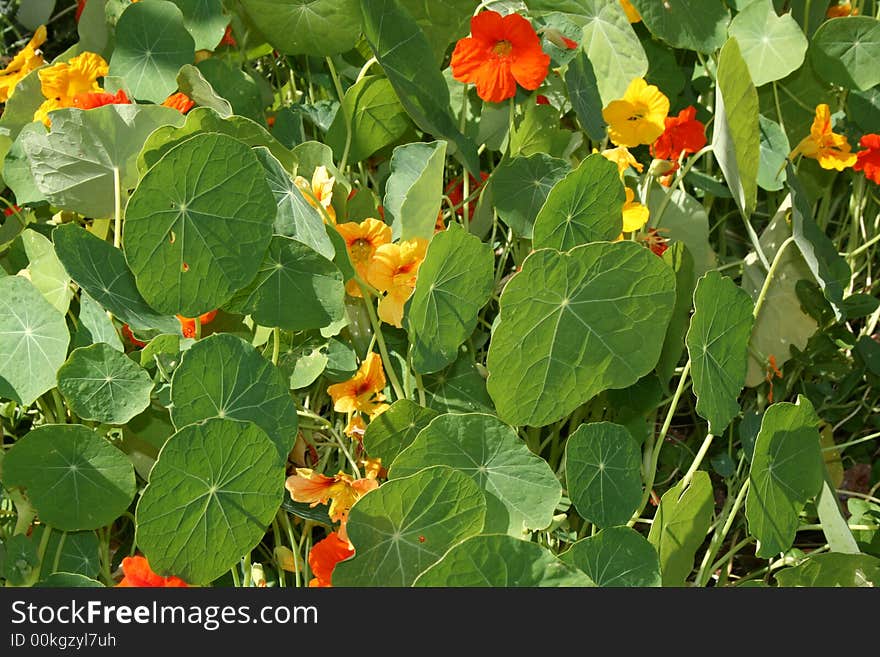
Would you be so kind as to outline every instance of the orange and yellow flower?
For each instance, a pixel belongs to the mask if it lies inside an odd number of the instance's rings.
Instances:
[[[425,257],[428,243],[423,237],[396,243],[383,245],[378,248],[371,262],[368,274],[368,282],[379,290],[386,293],[378,303],[378,316],[383,321],[401,329],[405,303],[413,293],[416,283],[419,268]]]
[[[856,153],[857,161],[853,168],[857,171],[862,171],[867,179],[871,180],[876,184],[880,185],[880,134],[865,134],[860,141],[860,147],[863,149]]]
[[[478,96],[486,102],[500,102],[516,95],[517,84],[528,90],[538,89],[549,72],[550,57],[542,50],[539,37],[528,20],[517,14],[502,15],[494,11],[484,11],[471,18],[471,36],[458,40],[452,55],[451,62],[453,77],[460,82],[475,84]]]
[[[851,147],[845,136],[833,132],[830,109],[827,104],[821,104],[816,107],[815,115],[810,134],[801,141],[791,154],[792,158],[799,155],[817,160],[820,166],[824,169],[842,171],[856,164],[857,160],[856,154],[851,152]]]
[[[644,166],[640,164],[625,146],[619,146],[614,148],[604,150],[601,153],[605,158],[617,165],[619,173],[622,178],[626,170],[631,166],[639,173],[643,172]]]
[[[631,82],[622,99],[612,101],[602,110],[602,116],[608,125],[610,141],[619,146],[633,147],[644,144],[652,144],[665,131],[665,122],[670,106],[668,98],[654,85],[650,85],[642,78],[636,78]]]
[[[49,126],[50,122],[48,113],[53,110],[74,106],[74,99],[81,94],[103,91],[96,80],[108,74],[108,65],[100,55],[90,52],[85,52],[74,57],[68,62],[59,63],[39,71],[38,75],[41,83],[41,91],[46,99],[35,113],[34,118]]]
[[[358,276],[363,280],[367,280],[370,265],[377,250],[380,246],[391,243],[392,237],[392,228],[383,222],[373,218],[368,218],[361,222],[348,222],[335,225],[336,230],[343,237],[352,264]],[[350,280],[346,286],[346,290],[349,295],[357,297],[362,296],[359,286],[355,280]]]
[[[383,391],[386,384],[386,380],[380,356],[374,352],[370,352],[366,357],[353,377],[347,381],[329,386],[327,392],[334,404],[334,411],[342,413],[364,413],[371,417],[375,417],[387,408]]]
[[[332,532],[323,539],[313,545],[308,557],[309,566],[314,576],[309,582],[309,587],[331,587],[332,574],[336,564],[347,559],[353,555],[355,551],[351,543],[341,537],[338,532]]]
[[[39,48],[47,39],[46,27],[42,24],[37,29],[28,43],[20,52],[16,54],[6,67],[0,73],[0,103],[5,103],[13,94],[16,86],[25,76],[45,63]]]
[[[330,504],[328,514],[332,521],[344,523],[353,504],[368,492],[377,488],[379,484],[374,476],[356,479],[341,471],[331,478],[308,468],[296,468],[295,474],[287,478],[285,486],[294,502],[307,503],[312,507],[322,504]]]
[[[330,175],[326,166],[322,165],[315,168],[311,182],[301,176],[296,176],[294,183],[299,188],[303,195],[312,206],[319,210],[323,209],[325,224],[329,216],[331,225],[336,223],[335,209],[331,206],[333,189],[335,182],[335,177]]]
[[[169,108],[178,110],[180,113],[185,114],[195,105],[194,101],[185,94],[181,92],[178,92],[171,95],[163,101],[162,105]]]
[[[92,109],[111,104],[132,104],[124,90],[119,89],[116,94],[107,92],[87,92],[76,95],[73,99],[72,106],[84,110]]]
[[[859,11],[858,8],[854,9],[853,8],[850,2],[834,3],[829,7],[826,13],[826,18],[832,18],[852,16],[858,15]]]
[[[124,557],[121,564],[124,577],[116,586],[121,587],[189,587],[186,582],[175,576],[162,577],[153,572],[146,558],[142,556]]]
[[[629,0],[620,0],[620,3],[627,17],[628,21],[632,24],[637,23],[642,21],[642,18],[637,9],[633,6]]]

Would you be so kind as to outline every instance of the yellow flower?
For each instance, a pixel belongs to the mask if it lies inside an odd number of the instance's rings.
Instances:
[[[368,270],[368,283],[387,294],[379,301],[378,314],[381,320],[398,328],[402,327],[404,305],[412,294],[415,287],[419,268],[425,256],[428,243],[423,237],[394,244],[384,244],[377,249]]]
[[[313,507],[319,504],[326,504],[329,500],[330,504],[328,512],[331,520],[345,522],[351,508],[358,499],[368,492],[378,487],[378,483],[374,476],[355,480],[350,476],[341,471],[331,478],[307,468],[296,468],[296,474],[287,478],[285,486],[290,493],[294,502],[308,503]]]
[[[620,0],[620,3],[630,23],[636,23],[641,22],[642,18],[639,13],[637,9],[633,6],[629,0]]]
[[[344,430],[345,435],[352,439],[361,440],[365,434],[366,426],[362,417],[359,413],[352,413]]]
[[[636,78],[630,84],[623,98],[609,103],[602,111],[603,118],[609,127],[609,136],[612,142],[619,146],[633,147],[643,144],[651,144],[665,132],[665,122],[670,106],[668,98],[654,85],[648,85],[643,78]]]
[[[383,392],[386,382],[381,360],[378,354],[371,352],[362,363],[359,369],[352,378],[345,382],[329,386],[327,391],[334,403],[334,410],[341,413],[363,412],[372,417],[385,410],[388,404],[384,404],[385,398]]]
[[[345,241],[349,256],[357,274],[360,278],[367,280],[369,267],[378,247],[391,242],[392,232],[390,226],[374,218],[368,218],[361,222],[346,222],[335,226],[337,231]],[[362,296],[360,289],[356,281],[350,280],[346,286],[347,293],[356,297]]]
[[[822,168],[841,171],[854,165],[857,160],[857,155],[851,152],[851,147],[844,135],[835,134],[832,129],[830,107],[826,104],[821,104],[816,107],[815,116],[811,129],[810,135],[804,138],[792,152],[790,158],[800,155],[817,160]]]
[[[330,176],[326,166],[321,165],[314,170],[311,182],[301,176],[296,176],[294,183],[299,188],[310,205],[320,210],[322,206],[331,223],[335,225],[336,221],[335,211],[331,204],[333,188],[335,181],[335,177]]]
[[[47,40],[47,34],[45,26],[41,25],[37,29],[27,45],[18,53],[0,73],[0,103],[5,103],[13,94],[16,86],[27,74],[45,64],[42,55],[37,49]]]
[[[637,172],[641,173],[645,167],[637,161],[627,148],[623,146],[618,147],[604,150],[601,154],[607,159],[617,165],[619,173],[622,179],[625,170],[631,166],[636,169]]]
[[[65,63],[59,63],[38,72],[42,93],[47,100],[35,111],[34,119],[50,125],[48,114],[51,110],[74,106],[74,98],[80,94],[103,91],[97,82],[98,78],[106,76],[108,72],[108,65],[101,56],[91,52],[84,52]]]
[[[640,229],[647,223],[649,216],[649,209],[635,200],[635,196],[633,190],[625,186],[626,199],[623,208],[623,232],[633,232]]]

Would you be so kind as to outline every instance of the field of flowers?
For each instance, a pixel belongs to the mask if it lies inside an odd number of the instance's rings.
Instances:
[[[182,0],[8,0],[1,2],[0,127],[0,581],[7,586],[437,587],[872,586],[880,584],[880,300],[880,3],[876,0]]]

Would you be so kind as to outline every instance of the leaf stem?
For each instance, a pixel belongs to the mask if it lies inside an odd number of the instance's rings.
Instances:
[[[781,256],[787,247],[794,242],[794,238],[789,236],[780,246],[774,257],[773,263],[769,266],[767,275],[755,304],[753,312],[753,317],[757,319],[766,300],[769,289],[782,260]]]
[[[372,296],[360,279],[356,276],[355,280],[362,294],[363,301],[379,347],[380,355],[382,359],[387,376],[391,384],[397,399],[404,399],[405,395],[392,365],[378,318],[372,300]]]
[[[122,195],[120,173],[118,167],[114,167],[113,171],[114,189],[114,247],[121,248],[122,212],[121,193]]]
[[[703,588],[708,582],[711,572],[710,566],[717,553],[730,530],[737,514],[745,499],[746,494],[749,488],[750,478],[747,477],[745,481],[742,485],[732,506],[729,511],[724,524],[720,531],[714,534],[709,547],[704,555],[696,580],[696,585]]]
[[[276,366],[278,365],[278,363],[280,352],[280,327],[273,327],[273,348],[271,360],[272,364]]]
[[[681,481],[682,481],[682,488],[686,488],[690,483],[691,480],[708,452],[714,438],[713,433],[708,433],[702,444],[691,465]]]

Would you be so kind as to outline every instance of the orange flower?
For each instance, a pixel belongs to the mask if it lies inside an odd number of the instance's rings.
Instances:
[[[456,214],[463,217],[464,186],[462,177],[456,177],[448,183],[445,189],[445,193],[454,207],[456,205]],[[488,178],[488,174],[484,172],[480,172],[481,179],[479,183],[472,175],[468,174],[469,178],[469,196],[480,189]],[[473,213],[477,203],[478,196],[469,201],[469,219],[472,218]]]
[[[355,552],[351,543],[341,538],[337,532],[332,532],[322,540],[314,544],[309,553],[308,560],[310,568],[315,577],[309,581],[309,587],[331,587],[332,573],[337,563],[345,560],[352,556]]]
[[[651,146],[650,150],[653,157],[675,162],[677,169],[677,164],[682,155],[692,154],[696,153],[706,145],[705,125],[696,119],[696,108],[691,106],[679,112],[678,117],[666,117],[665,122],[665,129],[663,133]]]
[[[642,78],[636,78],[631,82],[622,99],[611,101],[602,111],[602,115],[608,126],[610,141],[619,146],[633,147],[643,144],[651,144],[664,133],[665,122],[669,109],[669,100],[656,86],[650,85]]]
[[[237,43],[232,32],[232,25],[230,22],[227,26],[223,36],[218,46],[224,46],[237,47]]]
[[[415,287],[419,268],[425,257],[428,243],[423,237],[394,244],[384,244],[377,249],[368,272],[368,281],[376,288],[387,293],[380,301],[378,307],[378,315],[381,320],[401,329],[404,309],[404,305],[412,294]]]
[[[517,83],[527,90],[537,89],[545,79],[549,71],[550,57],[542,51],[539,38],[530,23],[517,13],[503,16],[493,11],[483,11],[471,19],[471,36],[458,41],[452,54],[451,63],[453,77],[461,82],[476,84],[478,96],[486,102],[499,102],[514,97]]]
[[[123,336],[127,338],[134,346],[140,348],[144,347],[147,343],[137,339],[134,335],[129,325],[125,323],[122,327]]]
[[[378,483],[374,477],[368,477],[355,480],[349,475],[341,471],[331,478],[307,468],[296,468],[296,474],[287,478],[285,486],[294,502],[309,503],[311,507],[330,502],[328,514],[332,521],[345,522],[351,508],[357,500],[370,491],[378,487]]]
[[[311,182],[301,176],[296,176],[294,182],[308,202],[312,206],[326,214],[324,218],[325,223],[336,224],[336,218],[335,209],[331,206],[333,189],[336,177],[330,176],[326,166],[322,165],[315,168]],[[329,216],[330,221],[326,222]]]
[[[185,337],[194,338],[196,333],[196,323],[194,318],[188,318],[180,315],[176,315],[182,327],[182,332]],[[213,310],[199,316],[199,319],[202,326],[213,321],[217,314],[217,310]]]
[[[47,39],[46,27],[42,24],[37,29],[28,43],[20,52],[16,54],[6,67],[0,73],[0,103],[5,103],[12,96],[16,86],[25,76],[45,63],[39,48]]]
[[[639,13],[637,9],[633,6],[629,0],[620,0],[620,3],[627,17],[628,21],[632,24],[637,23],[642,21],[642,18]]]
[[[347,250],[353,266],[358,276],[362,279],[367,279],[370,264],[378,248],[382,245],[390,243],[392,238],[392,228],[383,222],[373,218],[368,218],[361,222],[348,222],[336,225],[335,228],[345,241]],[[346,286],[347,293],[352,296],[358,297],[362,296],[359,286],[355,280],[350,280]]]
[[[832,18],[852,16],[858,15],[859,11],[857,8],[853,9],[850,2],[842,2],[844,3],[834,4],[829,7],[826,13],[826,18]]]
[[[129,99],[124,91],[120,89],[115,95],[107,92],[87,92],[76,95],[73,99],[72,106],[84,110],[92,109],[111,104],[131,104],[131,100]]]
[[[121,564],[125,577],[115,586],[120,587],[188,587],[189,585],[181,579],[175,576],[164,577],[154,573],[150,567],[146,558],[142,556],[125,557]]]
[[[642,239],[650,250],[657,256],[662,256],[668,248],[668,243],[665,237],[660,234],[656,228],[650,228]]]
[[[75,14],[75,21],[78,23],[81,17],[82,13],[85,8],[87,0],[77,0],[77,8]]]
[[[359,413],[352,413],[344,430],[345,435],[356,440],[362,440],[366,429],[366,425],[362,417]]]
[[[830,109],[827,104],[821,104],[816,107],[815,116],[810,135],[804,138],[792,152],[790,158],[800,155],[817,160],[823,169],[842,171],[856,164],[857,160],[857,155],[851,152],[851,147],[844,135],[840,135],[833,132]]]
[[[880,186],[880,135],[876,134],[865,134],[859,142],[862,149],[856,155],[857,161],[853,168],[857,171],[863,171],[867,178]]]
[[[185,94],[180,92],[170,95],[162,104],[163,106],[175,109],[184,114],[194,107],[195,103]]]
[[[370,352],[353,377],[347,381],[329,386],[327,392],[334,403],[334,410],[341,413],[350,413],[361,412],[373,417],[386,409],[384,391],[386,381],[380,356],[374,352]]]
[[[84,52],[67,62],[63,62],[40,70],[38,74],[41,84],[41,91],[46,99],[34,114],[34,120],[38,120],[49,126],[50,122],[48,113],[53,110],[73,106],[74,98],[80,94],[103,91],[96,80],[108,74],[108,65],[101,56],[91,52]]]

